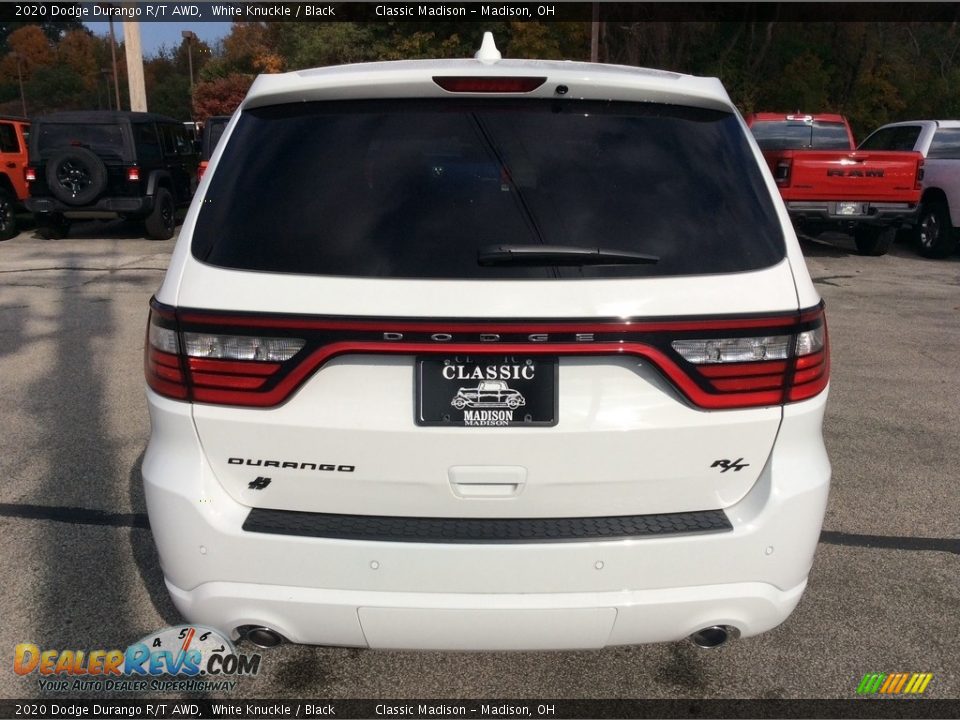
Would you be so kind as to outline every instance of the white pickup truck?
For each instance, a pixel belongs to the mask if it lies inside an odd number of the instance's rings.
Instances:
[[[918,252],[925,257],[938,258],[946,257],[956,248],[960,221],[960,120],[921,120],[899,122],[883,126],[867,137],[860,145],[860,150],[915,150],[925,155],[922,202],[914,229],[914,236]]]

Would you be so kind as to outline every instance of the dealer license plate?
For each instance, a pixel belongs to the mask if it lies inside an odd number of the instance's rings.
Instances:
[[[837,214],[844,216],[852,216],[863,215],[865,212],[865,207],[864,203],[852,201],[841,201],[837,203]]]
[[[553,426],[557,421],[558,362],[556,357],[487,355],[463,355],[459,356],[434,356],[417,358],[416,367],[416,424],[427,426],[501,427],[512,426]]]

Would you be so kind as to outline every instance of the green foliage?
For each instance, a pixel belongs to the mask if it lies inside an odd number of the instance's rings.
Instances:
[[[71,67],[62,62],[51,66],[37,69],[25,91],[27,105],[31,114],[37,115],[62,110],[80,110],[89,108],[89,95],[82,77]]]

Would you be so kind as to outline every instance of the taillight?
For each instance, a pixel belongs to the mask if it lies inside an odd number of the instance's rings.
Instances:
[[[32,167],[24,167],[24,177],[27,182],[32,182],[36,180],[36,169]]]
[[[779,159],[777,163],[774,174],[775,180],[778,186],[789,186],[790,182],[792,166],[792,159],[790,158]]]
[[[137,167],[128,167],[127,170],[127,180],[131,182],[138,181],[140,180],[140,169]]]
[[[547,77],[482,77],[460,76],[434,76],[433,81],[446,91],[457,93],[525,93],[530,92],[538,88],[546,82]]]
[[[271,377],[279,371],[285,362],[297,354],[304,344],[303,339],[206,332],[179,332],[175,313],[154,302],[151,307],[145,352],[145,372],[148,385],[159,394],[173,398],[221,404],[259,406],[276,404],[276,393],[261,394]]]
[[[201,161],[198,166],[197,171],[197,178],[198,182],[201,180],[206,170],[208,165],[208,161]]]
[[[176,399],[188,399],[189,395],[187,382],[180,352],[179,338],[174,312],[156,307],[152,307],[148,323],[144,357],[144,369],[148,386],[159,394]]]
[[[829,356],[826,326],[822,308],[804,314],[793,332],[773,335],[734,337],[714,337],[672,341],[671,346],[691,367],[692,374],[708,387],[714,397],[711,407],[744,407],[797,401],[813,397],[825,388],[829,379]]]
[[[922,184],[924,176],[924,159],[920,158],[917,162],[916,172],[916,176],[914,190],[922,190]]]
[[[822,305],[805,311],[764,316],[633,320],[507,322],[478,320],[439,322],[434,321],[225,313],[170,308],[153,300],[151,306],[144,364],[148,385],[159,394],[180,400],[251,407],[272,407],[287,401],[308,378],[332,359],[343,354],[449,355],[488,354],[571,356],[636,356],[656,368],[694,407],[711,410],[771,406],[808,399],[824,390],[829,380],[828,338]]]

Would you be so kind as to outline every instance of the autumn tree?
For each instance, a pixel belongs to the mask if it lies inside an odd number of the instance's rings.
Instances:
[[[229,76],[199,83],[195,87],[193,98],[193,116],[198,121],[203,121],[210,116],[219,115],[230,115],[236,110],[248,91],[255,77],[248,75],[235,74]]]
[[[0,74],[5,79],[17,79],[18,67],[24,78],[29,78],[36,69],[50,66],[56,61],[54,46],[38,25],[29,25],[13,31],[7,39],[9,51],[0,63]]]

